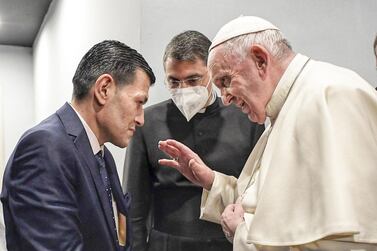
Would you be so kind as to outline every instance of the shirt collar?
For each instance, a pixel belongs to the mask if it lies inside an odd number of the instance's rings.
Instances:
[[[278,115],[284,103],[288,96],[289,92],[295,81],[308,61],[309,57],[299,54],[297,54],[290,63],[278,83],[276,87],[271,98],[266,107],[266,115],[270,118],[272,123],[274,122]]]
[[[100,151],[102,151],[102,158],[104,155],[104,146],[99,144],[98,140],[94,133],[86,122],[76,109],[70,104],[74,111],[75,111],[81,122],[82,123],[88,137],[90,145],[92,149],[94,155],[95,155]]]

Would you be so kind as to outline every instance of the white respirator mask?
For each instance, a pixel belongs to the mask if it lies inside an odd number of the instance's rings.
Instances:
[[[202,86],[195,86],[191,87],[181,88],[170,89],[171,96],[173,101],[177,107],[189,122],[192,117],[200,111],[208,101],[209,95],[207,87],[210,83],[209,81],[206,87]]]

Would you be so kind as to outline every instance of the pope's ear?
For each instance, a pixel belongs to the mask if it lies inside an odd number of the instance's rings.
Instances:
[[[269,54],[269,52],[263,47],[259,45],[252,45],[250,48],[250,53],[253,60],[259,72],[260,71],[265,72],[268,64]]]
[[[100,105],[104,105],[109,98],[111,91],[115,86],[115,83],[113,77],[109,74],[101,74],[97,79],[94,85],[94,96],[97,101]]]

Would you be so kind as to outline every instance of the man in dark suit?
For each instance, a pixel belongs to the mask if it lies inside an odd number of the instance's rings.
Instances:
[[[212,88],[206,63],[211,42],[206,36],[196,31],[187,31],[175,36],[167,45],[163,59],[166,79],[166,85],[173,98],[147,108],[145,112],[146,123],[144,127],[138,129],[127,150],[125,165],[125,184],[133,199],[130,213],[130,217],[133,227],[134,251],[232,251],[232,246],[226,239],[221,229],[220,225],[200,220],[200,212],[201,188],[195,186],[174,169],[158,164],[158,160],[166,156],[157,147],[159,141],[164,139],[173,138],[186,143],[191,149],[195,149],[201,157],[217,170],[238,177],[246,160],[265,127],[249,121],[246,115],[241,112],[233,105],[225,107]],[[153,222],[147,220],[150,213]]]
[[[130,199],[122,191],[113,157],[103,143],[110,142],[119,147],[126,147],[137,126],[142,126],[144,122],[143,104],[147,101],[149,88],[155,80],[152,70],[142,56],[135,50],[118,41],[107,40],[93,46],[82,59],[73,78],[73,102],[64,104],[57,112],[26,132],[19,141],[8,162],[5,173],[1,198],[3,205],[6,230],[7,250],[18,251],[50,250],[55,251],[111,251],[130,250],[130,226],[127,220]]]

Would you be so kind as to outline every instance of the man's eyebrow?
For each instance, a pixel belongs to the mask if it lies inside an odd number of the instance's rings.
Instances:
[[[167,76],[167,79],[178,80],[178,79],[172,76]]]
[[[203,75],[196,73],[194,74],[192,74],[188,76],[185,78],[183,79],[189,79],[193,78],[202,77]],[[172,76],[168,76],[167,78],[172,80],[176,80],[178,81],[181,80],[177,78]]]

